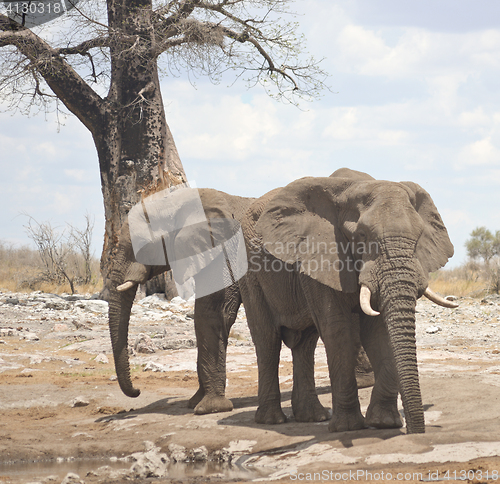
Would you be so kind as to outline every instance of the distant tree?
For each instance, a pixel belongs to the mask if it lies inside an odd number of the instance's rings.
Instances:
[[[481,260],[484,264],[484,268],[489,286],[489,290],[498,293],[500,290],[500,230],[493,233],[485,227],[478,227],[471,232],[470,237],[465,244],[469,258],[474,261]]]
[[[186,176],[166,119],[160,88],[158,63],[162,58],[164,71],[175,75],[184,71],[196,76],[201,72],[217,83],[227,71],[247,80],[249,86],[261,84],[270,95],[293,103],[318,96],[324,84],[325,75],[314,58],[303,55],[304,40],[297,32],[297,23],[286,19],[292,0],[153,0],[73,1],[74,8],[50,25],[29,27],[23,16],[18,22],[0,13],[0,95],[6,105],[26,113],[62,104],[81,121],[92,134],[99,160],[105,212],[105,233],[101,267],[105,285],[112,266],[112,256],[125,215],[144,196],[185,181]]]
[[[90,250],[91,245],[93,224],[90,216],[86,215],[86,228],[78,229],[70,225],[70,231],[60,231],[53,227],[50,222],[39,223],[32,217],[28,215],[28,222],[25,228],[27,235],[35,243],[43,268],[37,280],[42,281],[62,283],[67,282],[73,295],[76,291],[76,285],[89,283],[92,279],[92,254]]]
[[[498,231],[494,234],[484,226],[483,227],[479,227],[473,230],[470,235],[471,238],[467,240],[465,244],[467,251],[467,253],[470,258],[476,260],[481,258],[487,267],[493,257],[500,255],[500,231]]]
[[[70,238],[72,245],[78,249],[82,260],[84,277],[83,278],[83,283],[87,284],[91,282],[93,277],[92,268],[92,261],[94,254],[92,250],[92,239],[94,224],[94,219],[88,214],[86,214],[85,219],[86,224],[84,229],[80,229],[70,224]]]

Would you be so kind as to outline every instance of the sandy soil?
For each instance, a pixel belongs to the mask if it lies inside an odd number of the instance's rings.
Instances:
[[[417,328],[421,382],[427,427],[425,435],[405,435],[405,430],[367,430],[329,434],[326,423],[308,424],[294,422],[291,412],[291,354],[284,347],[280,372],[284,411],[291,417],[286,424],[274,426],[255,425],[257,378],[255,355],[242,311],[232,331],[228,351],[228,395],[236,408],[231,412],[196,417],[185,405],[197,388],[196,353],[191,304],[179,300],[169,303],[154,295],[135,304],[131,326],[132,371],[135,385],[143,391],[136,400],[124,396],[116,384],[107,328],[106,304],[101,301],[36,293],[20,294],[0,292],[0,483],[222,482],[269,480],[280,482],[383,482],[387,480],[410,482],[500,482],[500,298],[491,297],[486,300],[460,299],[458,310],[442,309],[425,300],[418,303]],[[316,356],[316,381],[322,404],[331,406],[324,348],[319,345]],[[360,389],[362,409],[367,409],[371,388]]]

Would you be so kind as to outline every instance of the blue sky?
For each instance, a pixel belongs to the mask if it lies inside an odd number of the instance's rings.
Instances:
[[[367,172],[378,179],[417,182],[431,194],[448,229],[456,253],[448,266],[459,266],[466,258],[464,243],[473,229],[481,225],[500,231],[500,3],[496,0],[422,0],[413,3],[396,0],[304,0],[294,5],[310,53],[324,60],[332,92],[325,92],[320,100],[302,105],[302,109],[272,101],[258,86],[248,91],[243,83],[213,85],[199,78],[195,88],[183,78],[163,78],[162,89],[168,121],[189,179],[201,187],[212,187],[238,195],[257,196],[302,176],[325,176],[343,166]],[[90,134],[75,118],[68,118],[58,132],[54,114],[30,117],[0,113],[1,212],[0,217],[0,239],[16,243],[28,243],[24,228],[26,212],[40,221],[50,220],[54,226],[83,225],[85,212],[96,216],[94,237],[97,256],[100,252],[103,233],[103,207],[97,158]]]

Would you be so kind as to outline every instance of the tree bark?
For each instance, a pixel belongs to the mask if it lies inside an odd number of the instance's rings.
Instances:
[[[108,2],[109,30],[122,32],[111,48],[112,79],[109,94],[106,100],[106,112],[104,116],[102,130],[96,130],[93,134],[99,158],[106,224],[101,266],[104,283],[103,295],[105,299],[108,291],[107,284],[120,229],[130,208],[144,197],[157,191],[187,181],[171,132],[167,125],[160,88],[156,58],[152,54],[154,30],[151,24],[152,6],[150,0],[138,0],[132,1],[118,0]],[[119,38],[136,37],[134,44],[121,44]]]

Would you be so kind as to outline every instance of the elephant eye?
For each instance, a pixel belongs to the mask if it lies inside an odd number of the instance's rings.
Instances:
[[[366,239],[366,234],[365,232],[361,230],[362,231],[358,231],[357,235],[360,241],[365,241]]]

